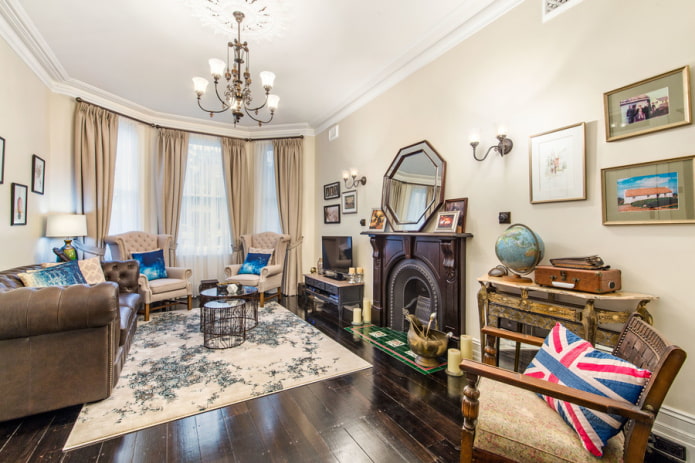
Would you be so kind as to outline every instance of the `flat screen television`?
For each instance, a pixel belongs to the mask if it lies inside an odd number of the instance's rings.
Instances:
[[[324,270],[327,276],[335,276],[342,277],[338,274],[347,274],[349,270],[353,265],[352,252],[352,236],[322,236],[322,257]]]

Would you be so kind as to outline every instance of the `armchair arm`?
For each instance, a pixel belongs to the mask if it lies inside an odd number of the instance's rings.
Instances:
[[[0,339],[11,339],[104,326],[119,318],[118,284],[111,282],[105,282],[94,285],[77,285],[40,288],[18,288],[0,293]]]
[[[187,280],[191,278],[192,274],[192,270],[187,268],[179,267],[166,267],[167,274],[169,278],[179,279],[183,280]]]
[[[262,280],[271,276],[282,273],[283,267],[283,265],[268,265],[270,266],[263,267],[261,270],[260,275],[260,279]]]
[[[225,267],[224,272],[225,272],[225,276],[228,278],[234,275],[238,274],[239,271],[242,265],[240,264],[233,264]]]
[[[466,385],[464,389],[464,402],[471,402],[474,398],[476,408],[479,395],[477,388],[478,381],[480,376],[551,397],[610,414],[620,415],[638,422],[651,423],[655,420],[655,414],[644,410],[632,404],[558,384],[524,375],[524,374],[510,371],[471,360],[463,359],[460,365],[466,378]],[[473,397],[473,390],[478,394]]]

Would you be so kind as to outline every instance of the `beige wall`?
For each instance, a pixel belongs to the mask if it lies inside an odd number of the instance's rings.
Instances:
[[[367,185],[358,189],[358,215],[343,215],[339,225],[325,225],[320,221],[318,234],[350,234],[356,237],[356,265],[371,267],[371,248],[358,219],[368,218],[372,207],[379,207],[382,177],[398,149],[426,138],[447,162],[446,198],[469,197],[467,231],[475,236],[468,241],[466,316],[469,332],[477,338],[477,278],[499,263],[494,252],[495,239],[507,226],[497,224],[498,211],[512,211],[512,221],[528,225],[544,239],[547,257],[598,254],[614,267],[622,270],[624,289],[658,295],[660,300],[649,305],[657,327],[688,351],[694,353],[695,304],[692,297],[692,264],[695,260],[695,224],[665,225],[606,226],[601,223],[600,168],[695,154],[695,125],[608,143],[604,139],[602,93],[695,62],[695,43],[692,32],[695,3],[685,0],[655,3],[648,0],[585,1],[543,25],[538,1],[526,2],[339,123],[341,137],[329,143],[327,130],[317,136],[317,193],[314,212],[320,218],[323,206],[338,201],[322,201],[321,185],[338,180],[342,170],[353,166],[368,177]],[[531,205],[529,199],[528,139],[532,135],[583,121],[587,123],[587,200]],[[480,131],[482,149],[491,146],[499,124],[504,124],[515,143],[514,151],[503,159],[493,153],[485,162],[474,161],[468,141],[471,131]],[[695,414],[695,400],[691,392],[695,369],[687,364],[666,400],[667,404],[690,415]],[[318,257],[318,241],[313,244]]]

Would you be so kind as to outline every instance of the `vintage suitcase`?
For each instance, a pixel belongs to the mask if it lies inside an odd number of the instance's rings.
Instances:
[[[535,275],[534,279],[536,284],[564,289],[581,291],[601,294],[616,291],[621,289],[621,271],[616,269],[596,270],[591,270],[575,269],[551,266],[537,266],[535,269]]]

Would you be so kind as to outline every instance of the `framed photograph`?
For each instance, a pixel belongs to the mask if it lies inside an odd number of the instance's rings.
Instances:
[[[45,166],[45,161],[40,157],[36,155],[33,155],[32,160],[32,192],[44,195]]]
[[[439,211],[437,218],[435,232],[455,232],[457,226],[460,213],[459,211]]]
[[[374,208],[372,211],[369,224],[369,230],[377,231],[381,231],[381,232],[385,231],[386,221],[387,223],[386,217],[384,213],[381,209]]]
[[[585,143],[585,122],[531,136],[530,141],[529,166],[530,184],[530,200],[531,204],[554,202],[582,200],[586,200]]]
[[[695,223],[695,175],[693,165],[694,156],[678,158],[602,169],[602,204],[604,225],[656,224]]]
[[[335,224],[340,223],[340,204],[324,206],[324,224]]]
[[[570,8],[577,5],[583,1],[581,0],[542,0],[542,17],[543,23],[552,19],[556,16],[564,12]]]
[[[328,184],[324,185],[324,200],[335,199],[340,197],[340,183],[338,182]]]
[[[342,210],[343,214],[351,214],[357,212],[357,190],[347,191],[342,194]]]
[[[11,225],[27,225],[27,198],[28,186],[16,183],[11,183]]]
[[[684,67],[632,84],[604,93],[605,128],[607,141],[613,141],[684,125],[691,124],[690,81],[689,66]]]
[[[0,184],[4,183],[4,171],[5,151],[5,139],[1,137],[0,138]]]
[[[459,211],[458,221],[455,229],[456,233],[465,233],[465,219],[467,210],[467,206],[468,198],[458,198],[456,199],[449,199],[445,200],[444,205],[444,211],[450,212],[453,211]]]

